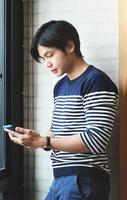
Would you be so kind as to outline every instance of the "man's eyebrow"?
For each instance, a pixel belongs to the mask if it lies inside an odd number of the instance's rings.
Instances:
[[[47,50],[43,56],[44,58],[48,53],[52,53],[52,50]]]
[[[42,57],[41,55],[40,58],[43,58],[41,59],[45,60],[44,57],[46,57],[48,53],[52,53],[52,50],[47,50]]]
[[[44,58],[47,54],[49,51],[46,51],[43,56],[40,56],[40,59],[41,57],[44,61]]]

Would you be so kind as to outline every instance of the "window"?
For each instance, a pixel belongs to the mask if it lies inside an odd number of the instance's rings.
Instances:
[[[4,78],[3,74],[4,74],[5,63],[4,56],[5,50],[5,46],[4,42],[5,40],[4,36],[5,34],[5,30],[4,21],[5,23],[4,14],[4,0],[1,0],[0,3],[0,11],[1,15],[0,20],[0,42],[1,46],[0,51],[0,170],[4,168],[5,166],[5,140],[2,127],[2,123],[4,119]]]
[[[0,200],[3,200],[3,193],[0,193]]]
[[[0,200],[22,200],[23,180],[23,148],[11,142],[8,137],[6,133],[4,133],[2,128],[3,124],[11,123],[16,125],[23,126],[23,65],[23,51],[22,47],[23,43],[23,1],[11,0],[0,0],[0,15],[1,13],[0,20]]]

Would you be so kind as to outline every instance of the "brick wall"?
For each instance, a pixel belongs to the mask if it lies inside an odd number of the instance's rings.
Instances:
[[[118,79],[119,73],[118,69],[119,65],[119,58],[118,51],[119,47],[118,40],[118,0],[77,0],[35,0],[28,0],[24,2],[24,19],[25,24],[24,35],[24,56],[25,67],[24,74],[24,100],[25,120],[24,125],[27,127],[33,128],[42,134],[46,132],[50,126],[50,122],[52,113],[52,94],[53,86],[57,80],[57,78],[49,72],[43,64],[38,64],[32,61],[28,51],[33,34],[40,25],[49,20],[56,19],[63,19],[72,23],[77,29],[80,35],[81,47],[82,52],[87,62],[96,66],[106,72],[114,81],[118,86]],[[52,179],[52,174],[51,165],[48,153],[40,149],[36,150],[25,150],[24,161],[24,184],[25,192],[24,194],[25,200],[39,200],[44,199],[44,197],[47,192]],[[111,179],[112,185],[111,197],[110,200],[118,200],[118,186],[117,182],[118,168],[117,166],[118,162],[118,132],[117,126],[114,130],[113,137],[110,144],[110,155],[111,165],[113,172]]]

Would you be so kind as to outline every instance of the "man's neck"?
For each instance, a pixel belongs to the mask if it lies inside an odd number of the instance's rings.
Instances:
[[[68,74],[67,74],[70,80],[72,80],[78,77],[79,76],[88,68],[89,64],[85,62],[86,61],[81,58],[76,58],[78,59],[75,59],[73,63],[74,63],[73,66]]]

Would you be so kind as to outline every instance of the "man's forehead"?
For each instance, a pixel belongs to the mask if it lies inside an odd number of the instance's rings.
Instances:
[[[38,51],[40,51],[44,53],[48,51],[51,51],[57,49],[54,47],[49,47],[38,45]]]
[[[49,47],[38,45],[38,50],[39,54],[43,55],[47,54],[47,53],[52,51],[56,49],[52,47]]]

